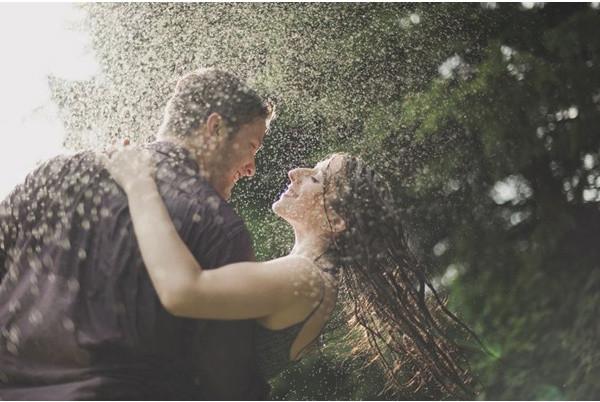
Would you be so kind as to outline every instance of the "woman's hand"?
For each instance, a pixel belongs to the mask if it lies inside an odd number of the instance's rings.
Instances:
[[[143,148],[131,146],[126,146],[108,151],[107,154],[101,154],[100,159],[112,177],[124,190],[127,193],[139,183],[147,183],[153,180],[156,168],[152,158],[152,152]]]

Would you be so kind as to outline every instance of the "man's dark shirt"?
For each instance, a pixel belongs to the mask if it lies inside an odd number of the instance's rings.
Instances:
[[[0,204],[0,399],[263,399],[266,395],[266,386],[256,373],[253,352],[253,321],[206,321],[177,318],[167,313],[161,305],[141,258],[132,226],[126,197],[89,152],[52,159],[37,169]],[[210,268],[253,258],[250,237],[242,221],[231,208],[198,173],[198,166],[185,150],[167,142],[150,144],[158,159],[157,184],[179,234],[203,267]]]

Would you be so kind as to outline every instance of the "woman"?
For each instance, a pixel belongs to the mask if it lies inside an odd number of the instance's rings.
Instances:
[[[294,169],[289,172],[290,185],[273,207],[273,211],[293,227],[296,242],[288,256],[264,262],[242,262],[204,271],[178,235],[155,185],[150,157],[145,151],[129,148],[117,152],[105,161],[107,168],[127,194],[131,215],[142,256],[161,302],[168,311],[177,316],[207,319],[256,319],[263,329],[259,341],[259,364],[266,376],[275,374],[291,361],[298,360],[318,336],[333,311],[338,287],[344,290],[351,320],[362,332],[365,344],[353,349],[361,352],[368,351],[381,362],[391,387],[407,384],[416,388],[426,384],[454,397],[468,392],[469,375],[454,343],[445,336],[444,326],[451,321],[470,331],[444,307],[437,294],[425,277],[422,268],[410,252],[388,187],[384,180],[361,160],[346,154],[334,154],[310,169]],[[433,296],[433,303],[425,298],[426,287]],[[406,379],[406,368],[413,373]]]

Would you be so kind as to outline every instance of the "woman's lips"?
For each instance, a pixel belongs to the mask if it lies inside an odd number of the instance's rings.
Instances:
[[[291,188],[288,188],[283,194],[284,197],[295,198],[298,196]]]

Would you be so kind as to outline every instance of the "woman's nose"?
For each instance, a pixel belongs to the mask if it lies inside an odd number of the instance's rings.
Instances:
[[[288,172],[288,176],[291,181],[295,181],[297,179],[298,175],[298,169],[293,169]]]
[[[306,176],[306,173],[310,170],[306,168],[296,168],[291,170],[288,173],[289,178],[293,181],[297,181],[298,180],[304,176]]]

